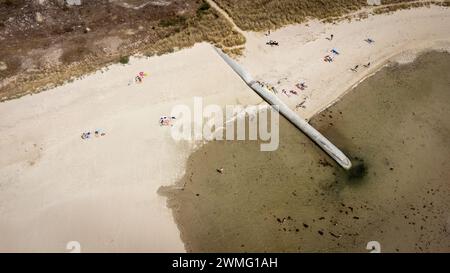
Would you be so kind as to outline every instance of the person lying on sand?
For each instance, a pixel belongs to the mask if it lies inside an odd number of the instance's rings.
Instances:
[[[161,127],[162,126],[173,126],[172,121],[176,119],[176,118],[172,116],[173,117],[162,116],[159,121]]]
[[[375,41],[373,39],[369,38],[368,37],[365,41],[370,44],[374,43]]]
[[[327,62],[332,62],[333,60],[333,58],[328,55],[327,54],[324,58],[324,61]]]
[[[294,90],[292,90],[289,91],[291,94],[298,95],[298,92]]]
[[[331,53],[338,55],[339,55],[339,52],[335,49],[333,48],[331,51]]]
[[[90,138],[90,134],[92,133],[89,132],[84,132],[81,136],[81,137],[83,140],[86,139]]]
[[[274,86],[271,86],[271,88],[269,90],[275,94],[279,93],[278,92]]]
[[[306,101],[305,100],[295,106],[295,109],[298,110],[300,108],[306,108],[304,105],[304,104]]]
[[[287,97],[291,97],[290,96],[284,88],[282,91],[283,95],[284,93]]]
[[[297,83],[296,86],[298,88],[301,90],[305,90],[307,88],[307,84],[306,86],[305,82],[300,82],[302,83]]]
[[[82,140],[91,138],[91,133],[89,130],[88,132],[84,132],[81,136]],[[104,136],[107,134],[103,132],[97,129],[97,130],[94,131],[95,138],[96,137]]]
[[[272,40],[269,41],[265,44],[272,46],[277,46],[280,44],[276,41]]]
[[[96,131],[95,129],[94,135],[97,137],[101,136],[105,136],[107,134],[103,132],[101,132],[101,131],[97,129]]]

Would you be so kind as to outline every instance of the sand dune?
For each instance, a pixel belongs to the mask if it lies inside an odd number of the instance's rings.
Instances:
[[[194,96],[204,97],[205,103],[226,104],[256,104],[262,102],[216,54],[209,44],[201,43],[192,48],[159,57],[145,58],[132,58],[130,65],[115,65],[69,84],[39,94],[1,103],[0,112],[0,251],[41,251],[64,252],[68,241],[80,241],[82,251],[125,251],[168,252],[184,250],[177,228],[163,198],[156,193],[159,186],[171,184],[182,176],[187,157],[196,146],[192,143],[177,143],[172,140],[168,128],[159,126],[158,120],[161,115],[168,115],[175,104],[192,105]],[[296,82],[305,80],[309,88],[298,96],[287,97],[279,94],[292,108],[306,98],[305,107],[298,110],[302,117],[309,118],[344,94],[349,88],[402,52],[411,53],[428,48],[449,49],[450,12],[446,8],[432,7],[397,12],[391,15],[377,15],[361,21],[339,23],[335,25],[309,22],[309,26],[303,25],[290,26],[272,33],[269,38],[260,33],[246,33],[247,41],[245,56],[238,60],[256,77],[271,83],[279,89],[293,89]],[[105,132],[106,136],[85,140],[80,139],[81,132],[98,128]],[[341,53],[333,63],[325,63],[322,59],[334,47]],[[129,83],[139,71],[148,73],[142,84]],[[278,40],[280,47],[271,47],[265,45],[267,39]],[[376,42],[370,45],[363,41],[369,36]],[[356,73],[348,70],[357,64],[361,67]],[[371,61],[371,68],[363,69],[361,65]],[[326,39],[332,32],[334,36],[333,42]]]

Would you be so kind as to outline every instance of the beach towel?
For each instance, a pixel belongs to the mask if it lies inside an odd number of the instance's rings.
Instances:
[[[337,55],[341,54],[337,51],[337,50],[333,48],[331,51],[333,53]]]

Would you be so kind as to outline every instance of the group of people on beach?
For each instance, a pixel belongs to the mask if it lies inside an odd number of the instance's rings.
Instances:
[[[275,87],[267,83],[260,81],[256,81],[256,83],[262,87],[267,89],[272,92],[272,93],[277,94],[278,92]]]
[[[335,56],[339,55],[340,53],[334,48],[330,50],[330,52],[332,55],[333,56],[327,55],[325,56],[324,59],[325,62],[329,62],[329,63],[333,62]]]
[[[300,103],[295,106],[295,110],[298,110],[299,108],[303,108],[303,109],[307,107],[304,105],[306,103],[306,99],[304,100]]]
[[[144,78],[148,76],[148,74],[144,72],[139,72],[134,78],[134,82],[139,84],[143,82]],[[133,80],[130,79],[129,83],[128,81],[128,85],[131,85],[133,81]]]
[[[292,89],[288,91],[285,90],[287,89],[282,89],[282,93],[289,97],[292,95],[290,94],[298,96],[298,92],[297,91]],[[308,87],[305,82],[302,82],[295,84],[295,87],[300,90],[302,91],[306,89]]]
[[[297,82],[296,87],[301,90],[305,90],[307,88],[307,84],[306,86],[305,82],[300,82],[302,83],[298,83]]]
[[[324,56],[324,61],[329,63],[333,62],[334,58],[334,56],[341,54],[334,48],[329,51],[333,54],[332,56],[328,55]],[[372,38],[368,38],[363,41],[367,42],[368,44],[372,44],[375,42]],[[359,63],[352,68],[349,69],[352,71],[356,73],[359,67]],[[369,62],[363,65],[362,66],[366,68],[369,68],[371,64],[371,62]],[[328,36],[326,39],[331,41],[332,39],[333,41],[334,36],[332,33],[329,38]]]
[[[282,89],[281,93],[289,97],[293,95],[298,96],[299,94],[298,90],[303,91],[308,87],[304,81],[294,84],[297,89],[292,89],[288,91],[286,89]],[[336,48],[332,48],[329,52],[329,54],[325,55],[323,59],[326,62],[330,63],[334,61],[334,60],[340,53]],[[275,88],[257,80],[257,83],[271,91],[277,93]],[[298,103],[295,107],[296,111],[301,108],[306,108],[305,104],[306,100],[301,101],[303,102]],[[368,38],[363,40],[369,44],[373,44],[375,42],[372,38]],[[278,42],[270,40],[265,44],[272,45],[278,45]],[[356,73],[360,65],[356,65],[350,69]],[[325,38],[332,42],[334,38],[334,34],[331,35]],[[371,66],[371,61],[361,66],[368,68]],[[264,35],[270,36],[270,30]],[[277,83],[279,84],[282,82],[280,81]]]
[[[340,53],[336,48],[334,48],[329,51],[331,53],[324,56],[324,61],[329,63],[333,62],[335,57],[341,54]],[[289,97],[292,95],[298,95],[298,92],[295,90],[290,90],[289,93],[286,89],[282,89],[282,93]],[[308,86],[304,82],[300,82],[295,85],[298,89],[304,91],[307,87]],[[296,110],[300,108],[305,108],[305,100],[295,106]],[[363,40],[369,44],[373,44],[375,41],[371,38],[366,38],[368,39]],[[328,37],[325,38],[331,42],[334,38],[334,34],[332,34]],[[355,72],[357,72],[359,65],[355,65],[351,70]],[[371,62],[369,62],[361,66],[368,68],[371,66]],[[271,33],[269,32],[268,32],[267,36]]]
[[[139,72],[137,76],[135,78],[135,82],[138,83],[142,83],[144,78],[144,77],[148,76],[148,74],[143,72]]]
[[[270,41],[266,42],[267,45],[274,46],[279,46],[279,43],[277,41],[273,40],[268,40]]]
[[[266,45],[275,46],[279,46],[279,45],[278,41],[272,40],[272,39],[268,41],[267,40]],[[265,33],[265,36],[268,36],[266,37],[270,36],[271,32],[269,29],[267,33]]]
[[[175,117],[162,116],[161,118],[160,116],[159,122],[160,126],[173,126],[173,120],[174,120],[177,118]]]
[[[359,67],[359,65],[355,65],[355,67],[349,69],[352,71],[355,72],[357,72],[357,71]],[[363,67],[368,68],[370,67],[371,63],[372,62],[368,62],[368,63],[363,65]]]
[[[351,71],[356,72],[358,71],[359,65],[358,63],[357,65],[356,65],[352,68],[350,68]],[[363,41],[365,41],[369,44],[372,44],[376,41],[372,40],[374,39],[368,38]],[[366,68],[369,68],[371,66],[371,62],[369,62],[363,65],[362,66]]]
[[[107,134],[103,132],[98,129],[94,131],[94,134],[91,134],[91,131],[83,132],[81,136],[82,139],[84,140],[89,139],[93,136],[98,137],[104,136]]]

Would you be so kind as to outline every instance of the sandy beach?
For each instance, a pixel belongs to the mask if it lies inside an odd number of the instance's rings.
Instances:
[[[295,84],[305,81],[308,88],[298,96],[281,96],[287,104],[293,108],[304,100],[306,108],[299,108],[297,113],[301,116],[308,119],[336,101],[356,84],[382,67],[390,60],[404,62],[412,61],[418,52],[428,49],[449,50],[450,37],[447,30],[450,25],[450,13],[446,8],[433,7],[399,11],[389,15],[370,16],[363,20],[349,22],[345,21],[337,24],[325,24],[315,21],[300,25],[289,26],[273,32],[267,37],[262,33],[248,33],[245,57],[240,62],[258,79],[262,80],[276,87],[279,92],[283,89],[296,91]],[[279,46],[270,47],[264,44],[268,40],[274,40],[279,42]],[[332,64],[322,60],[327,54],[334,57]],[[364,40],[368,38],[374,39],[375,43],[369,44]],[[340,55],[334,55],[329,51],[336,49]],[[357,65],[359,65],[357,72],[350,71]],[[331,34],[335,35],[332,41],[328,40]],[[370,62],[369,68],[362,67]]]
[[[131,65],[116,65],[96,74],[52,90],[1,104],[0,171],[1,182],[0,199],[0,251],[41,251],[64,252],[68,241],[79,241],[83,251],[152,251],[159,252],[184,250],[170,212],[166,207],[164,198],[157,195],[157,189],[162,185],[170,184],[182,175],[186,159],[193,146],[173,141],[168,127],[159,127],[159,118],[163,115],[168,115],[175,104],[193,105],[193,96],[203,97],[205,103],[234,104],[258,99],[237,79],[208,44],[200,44],[193,48],[157,58],[131,60]],[[83,132],[97,130],[105,132],[105,136],[84,140],[80,137]],[[128,85],[140,70],[148,74],[142,83]],[[212,75],[205,77],[205,70]]]
[[[68,241],[79,241],[83,252],[180,252],[185,250],[171,212],[166,206],[166,199],[156,193],[159,187],[172,184],[184,175],[187,157],[202,143],[177,143],[171,137],[169,128],[159,126],[158,119],[164,115],[169,115],[173,106],[179,104],[193,105],[193,97],[202,97],[205,104],[258,104],[262,102],[220,58],[208,43],[200,43],[191,48],[158,57],[144,58],[132,58],[129,65],[114,65],[65,85],[38,94],[0,103],[0,252],[22,251],[29,252],[65,252]],[[434,6],[374,16],[358,21],[324,24],[314,21],[273,31],[268,38],[262,33],[245,33],[247,40],[246,49],[239,61],[257,79],[272,84],[278,91],[294,89],[297,82],[304,81],[308,87],[297,96],[288,97],[280,92],[279,96],[293,109],[304,100],[304,107],[296,109],[300,116],[308,119],[339,99],[353,86],[391,61],[410,62],[418,52],[428,49],[450,50],[450,10]],[[97,129],[105,132],[105,136],[82,140],[80,134]],[[330,64],[322,60],[334,47],[339,53]],[[148,73],[142,83],[134,83],[133,79],[138,72]],[[279,41],[279,46],[271,47],[265,44],[268,39]],[[372,44],[365,42],[368,37],[374,40]],[[357,72],[349,70],[359,64]],[[333,40],[325,39],[333,34]],[[368,69],[362,66],[371,63]]]

